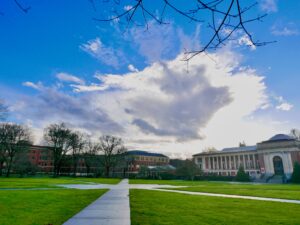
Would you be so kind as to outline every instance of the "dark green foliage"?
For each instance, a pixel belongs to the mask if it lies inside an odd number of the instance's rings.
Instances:
[[[249,174],[246,173],[243,167],[244,166],[240,166],[237,174],[235,180],[241,182],[248,182],[250,181],[250,177]]]
[[[190,180],[194,180],[195,176],[201,174],[201,172],[200,168],[196,165],[194,161],[190,160],[185,160],[183,164],[184,165],[182,165],[176,169],[176,174],[179,178],[184,179]]]
[[[296,163],[295,161],[294,166],[292,177],[291,179],[292,183],[298,183],[299,185],[300,181],[300,165],[297,161]]]

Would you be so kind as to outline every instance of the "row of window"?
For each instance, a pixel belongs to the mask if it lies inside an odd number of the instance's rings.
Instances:
[[[244,161],[245,163],[245,169],[255,169],[259,168],[259,164],[258,157],[257,155],[236,155],[234,156],[227,156],[207,157],[206,160],[206,167],[209,169],[238,169],[240,165],[244,165]],[[203,167],[202,163],[202,158],[198,158],[197,160],[198,164],[201,168]]]
[[[167,158],[161,157],[156,157],[140,156],[135,156],[135,160],[146,161],[161,162],[167,162],[168,160]]]

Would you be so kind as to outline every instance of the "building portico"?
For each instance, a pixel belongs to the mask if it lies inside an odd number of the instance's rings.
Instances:
[[[293,165],[296,161],[300,162],[300,142],[289,136],[282,134],[278,134],[266,141],[261,142],[254,146],[244,146],[229,148],[225,148],[219,151],[202,152],[193,156],[196,164],[207,174],[215,174],[225,176],[235,176],[240,166],[244,168],[247,173],[254,178],[265,177],[271,177],[275,175],[285,176],[288,180],[291,176],[293,171]]]

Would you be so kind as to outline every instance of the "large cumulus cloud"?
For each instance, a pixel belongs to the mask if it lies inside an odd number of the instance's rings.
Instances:
[[[219,146],[225,144],[235,135],[233,140],[240,139],[252,131],[252,138],[271,133],[267,125],[261,123],[259,127],[253,125],[258,121],[248,121],[255,111],[260,110],[269,102],[263,77],[258,75],[255,70],[239,66],[240,57],[229,50],[225,50],[214,54],[198,56],[187,64],[181,60],[182,54],[173,60],[155,63],[139,71],[135,71],[123,74],[95,74],[97,82],[90,83],[86,81],[80,84],[74,83],[69,84],[73,91],[54,87],[46,87],[40,84],[37,95],[23,98],[23,107],[15,111],[19,118],[34,121],[34,126],[42,128],[42,125],[52,122],[61,121],[67,122],[76,128],[85,130],[95,135],[109,133],[122,136],[130,147],[173,152],[184,151],[194,152],[201,151],[201,147],[212,145]],[[261,129],[257,134],[253,133],[254,128]],[[235,133],[234,126],[238,127]],[[232,128],[232,132],[228,132]]]

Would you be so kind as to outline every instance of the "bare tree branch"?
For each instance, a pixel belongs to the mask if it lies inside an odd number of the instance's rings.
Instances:
[[[260,23],[267,14],[259,15],[249,19],[246,14],[259,4],[256,2],[248,2],[248,5],[242,6],[241,0],[195,0],[187,2],[187,10],[184,10],[182,6],[178,6],[170,0],[160,0],[162,7],[159,12],[158,7],[151,9],[151,2],[148,0],[138,0],[126,1],[134,3],[132,6],[125,5],[124,1],[118,1],[118,2],[107,0],[106,3],[112,3],[113,6],[123,10],[119,14],[117,9],[113,11],[113,16],[109,15],[109,18],[99,19],[94,18],[95,20],[103,22],[115,21],[121,23],[124,19],[127,24],[126,29],[131,24],[136,24],[135,21],[142,22],[148,30],[148,19],[151,19],[155,21],[159,24],[166,24],[165,20],[168,8],[174,16],[180,16],[187,19],[190,22],[201,24],[207,23],[212,32],[209,36],[207,40],[200,49],[185,50],[185,54],[184,61],[188,61],[197,55],[208,51],[209,50],[215,50],[223,46],[228,42],[236,39],[244,35],[249,39],[249,46],[261,46],[275,42],[261,42],[253,38],[253,36],[246,26],[246,24],[259,21]],[[152,13],[152,11],[156,11],[156,13]]]
[[[15,3],[19,9],[25,13],[29,13],[27,12],[32,8],[30,6],[26,7],[23,6],[18,0],[14,0]]]

